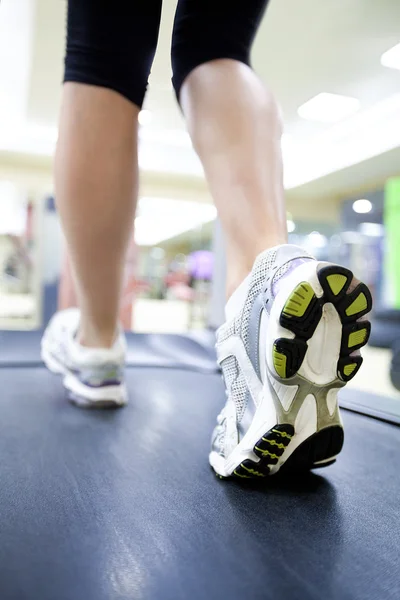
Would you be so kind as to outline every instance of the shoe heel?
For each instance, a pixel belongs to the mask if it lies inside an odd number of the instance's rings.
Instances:
[[[325,428],[317,432],[305,440],[293,453],[282,467],[280,471],[281,474],[290,473],[326,467],[336,462],[336,458],[343,448],[344,438],[344,433],[343,428],[339,425],[333,425]]]

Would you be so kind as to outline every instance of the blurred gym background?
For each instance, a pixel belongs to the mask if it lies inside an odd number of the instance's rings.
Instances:
[[[282,105],[285,127],[282,143],[284,157],[288,228],[291,241],[302,245],[322,260],[333,260],[349,267],[371,287],[375,302],[373,332],[356,388],[400,399],[396,353],[400,332],[400,37],[400,5],[390,0],[372,3],[359,0],[280,0],[272,1],[254,46],[253,67],[273,88]],[[0,329],[42,329],[56,308],[74,305],[74,295],[53,195],[52,161],[57,135],[57,118],[60,100],[64,46],[65,2],[52,0],[18,0],[1,5],[0,37]],[[126,282],[121,318],[126,328],[134,331],[180,333],[219,326],[222,318],[224,301],[224,261],[221,236],[213,205],[172,91],[169,53],[171,28],[176,1],[164,0],[163,17],[156,60],[151,74],[147,99],[140,117],[140,152],[141,184],[139,209],[126,268]]]

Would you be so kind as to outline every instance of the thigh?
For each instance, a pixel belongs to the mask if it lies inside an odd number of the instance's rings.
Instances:
[[[65,80],[82,82],[109,87],[118,91],[137,104],[142,102],[157,43],[161,13],[162,0],[88,0],[68,0],[66,73]]]
[[[81,38],[86,42],[94,44],[101,48],[121,46],[122,42],[127,45],[134,42],[135,34],[141,40],[148,38],[157,38],[161,14],[162,0],[111,0],[68,0],[68,35],[74,35]]]
[[[175,88],[179,88],[185,76],[199,64],[216,58],[229,58],[250,64],[250,53],[253,41],[268,4],[268,0],[179,0],[176,12],[172,43],[172,57]]]
[[[206,34],[203,40],[204,46],[219,35],[223,44],[226,39],[235,39],[235,34],[239,36],[238,43],[249,46],[252,42],[270,0],[217,0],[178,0],[174,28],[174,34],[178,43],[181,37],[188,37],[189,29],[198,41],[201,35]]]

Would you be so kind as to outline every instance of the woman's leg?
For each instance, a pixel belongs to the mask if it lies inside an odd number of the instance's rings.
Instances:
[[[229,60],[217,60],[200,66],[189,75],[182,88],[181,101],[193,142],[201,160],[223,227],[227,256],[227,289],[229,296],[251,270],[256,256],[264,250],[287,241],[287,233],[282,174],[281,143],[281,125],[277,106],[273,97],[250,68],[240,62]]]
[[[137,118],[145,93],[148,76],[156,48],[161,10],[161,0],[117,0],[111,3],[100,0],[69,0],[66,69],[55,170],[56,197],[73,269],[81,314],[79,338],[84,345],[97,347],[110,346],[114,340],[117,324],[125,255],[134,220],[138,183],[137,144]]]
[[[60,126],[60,134],[56,158],[56,197],[75,277],[76,289],[81,316],[79,337],[83,344],[96,347],[108,346],[113,343],[117,326],[125,253],[133,225],[138,179],[137,154],[137,123],[138,107],[113,91],[83,84],[67,83],[64,90]]]
[[[257,255],[267,248],[287,242],[287,234],[282,175],[282,161],[280,144],[282,129],[278,106],[273,96],[249,66],[251,44],[266,6],[266,0],[254,0],[250,3],[221,1],[217,6],[210,1],[180,0],[176,17],[173,44],[174,83],[194,146],[201,160],[223,226],[227,255],[227,277],[228,295],[232,293],[250,271]]]
[[[275,99],[249,67],[249,55],[252,41],[266,4],[264,0],[241,1],[179,0],[173,47],[175,87],[187,120],[192,139],[202,162],[224,228],[227,250],[228,294],[232,295],[226,306],[226,323],[218,329],[216,349],[226,386],[227,398],[213,434],[210,464],[221,478],[258,479],[275,473],[285,464],[295,471],[327,465],[335,461],[342,448],[343,433],[336,393],[357,372],[363,360],[355,351],[367,342],[370,324],[360,319],[371,309],[371,296],[366,286],[355,281],[351,272],[339,266],[319,263],[299,247],[286,243],[286,224],[282,183],[281,124]]]

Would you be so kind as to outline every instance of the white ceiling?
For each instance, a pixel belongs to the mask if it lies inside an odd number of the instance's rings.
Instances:
[[[285,132],[289,135],[285,149],[286,186],[291,188],[400,146],[400,95],[387,99],[399,92],[400,72],[380,66],[380,55],[400,41],[400,2],[392,0],[272,0],[254,46],[253,64],[263,80],[271,85],[282,105],[285,119]],[[25,119],[19,135],[13,134],[14,150],[52,152],[61,87],[66,0],[1,0],[0,27],[7,30],[11,21],[26,41],[24,74],[17,83],[15,75],[10,68],[0,83],[0,91],[10,99],[14,85],[15,101],[21,93],[27,93]],[[172,23],[176,0],[164,0],[163,15],[157,56],[153,68],[146,106],[153,114],[152,123],[142,129],[141,164],[144,169],[200,175],[201,169],[184,132],[184,123],[176,104],[171,87],[169,53]],[[360,100],[361,108],[357,115],[334,127],[302,120],[297,114],[297,107],[322,91],[354,96]],[[7,49],[13,56],[18,50],[18,35]],[[367,175],[373,180],[377,177],[372,159]],[[34,7],[34,19],[30,19],[30,30],[27,25],[30,15],[28,6]],[[0,129],[0,150],[2,145]]]

